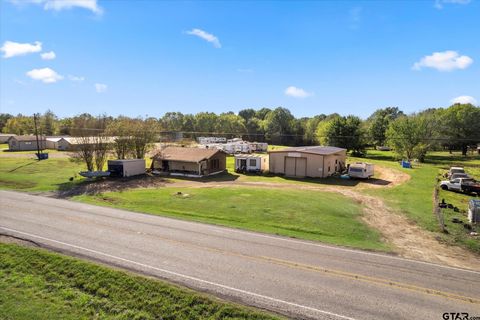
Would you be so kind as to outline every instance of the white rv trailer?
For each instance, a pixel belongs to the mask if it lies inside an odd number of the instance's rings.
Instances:
[[[240,155],[235,155],[235,172],[261,172],[267,170],[268,166],[268,157],[263,155],[249,154],[244,154]]]
[[[359,162],[355,163],[349,164],[348,169],[348,175],[353,178],[362,178],[367,179],[373,176],[374,174],[374,165],[369,163]]]

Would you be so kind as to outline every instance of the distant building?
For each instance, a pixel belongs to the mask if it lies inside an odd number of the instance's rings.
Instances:
[[[318,177],[320,178],[327,177],[335,173],[340,172],[345,168],[346,156],[346,149],[334,147],[322,146],[309,146],[307,147],[292,147],[268,152],[269,156],[269,169],[270,173],[282,174],[286,176],[295,177]]]
[[[32,151],[37,150],[37,140],[36,136],[30,135],[26,135],[22,136],[13,136],[8,139],[9,151]],[[46,149],[46,140],[44,136],[39,136],[38,139],[39,139],[38,146],[42,149]]]
[[[10,137],[17,136],[16,134],[0,134],[0,143],[7,143],[7,142]]]
[[[167,173],[172,175],[205,176],[219,173],[226,170],[226,155],[223,151],[215,149],[196,148],[174,147],[167,147],[153,157],[151,169]]]

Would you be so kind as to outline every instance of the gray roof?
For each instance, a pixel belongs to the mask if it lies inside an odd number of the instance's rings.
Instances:
[[[36,136],[34,135],[24,135],[20,136],[13,136],[8,139],[16,139],[18,141],[36,141]],[[38,138],[40,140],[45,140],[45,137],[39,135]]]
[[[335,154],[341,152],[346,152],[347,150],[343,148],[334,147],[330,146],[303,146],[301,147],[290,147],[278,150],[270,151],[268,153],[290,152],[300,152],[313,154],[324,155],[328,155]]]

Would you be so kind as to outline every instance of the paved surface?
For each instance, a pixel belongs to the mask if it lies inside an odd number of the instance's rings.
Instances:
[[[239,302],[279,312],[295,318],[330,319],[442,319],[443,312],[467,312],[472,316],[480,316],[480,272],[418,262],[385,255],[352,250],[303,241],[153,216],[12,192],[0,191],[0,233],[18,236],[57,250],[90,258],[162,278]]]

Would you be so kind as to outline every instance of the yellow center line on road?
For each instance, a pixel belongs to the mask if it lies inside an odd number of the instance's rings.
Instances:
[[[262,262],[266,262],[301,270],[325,274],[326,275],[351,279],[391,288],[417,292],[423,294],[436,296],[458,301],[466,302],[474,304],[480,304],[480,299],[464,296],[449,292],[423,287],[401,282],[375,277],[369,276],[333,269],[329,269],[317,266],[300,263],[266,256],[258,256],[235,252],[228,251],[216,248],[208,247],[201,245],[154,235],[146,234],[166,241],[213,252]]]

